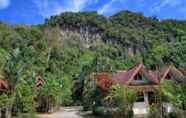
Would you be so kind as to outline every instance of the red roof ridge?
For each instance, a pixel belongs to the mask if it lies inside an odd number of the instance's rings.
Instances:
[[[136,68],[136,69],[129,79],[126,83],[128,85],[132,80],[138,73],[141,69],[145,67],[143,63],[141,63],[137,65],[133,68],[137,67]]]
[[[160,81],[166,78],[167,75],[170,71],[176,73],[180,78],[184,79],[185,77],[182,72],[177,69],[174,65],[169,65],[171,66],[167,66],[163,72],[160,78]]]
[[[163,80],[161,79],[165,79],[165,78],[170,71],[170,67],[171,66],[167,67],[163,73],[163,76],[159,79]]]
[[[160,80],[159,82],[159,71],[155,71],[147,69],[143,63],[139,63],[141,64],[138,64],[135,66],[131,68],[126,71],[127,70],[123,71],[118,71],[118,73],[117,73],[112,77],[120,84],[122,84],[129,85],[130,83],[139,72],[141,71],[147,76],[149,80],[153,82],[155,84],[159,84]]]

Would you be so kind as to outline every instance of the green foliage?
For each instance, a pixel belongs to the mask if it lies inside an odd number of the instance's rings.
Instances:
[[[35,112],[35,108],[36,104],[34,98],[36,97],[36,93],[26,81],[22,79],[21,80],[20,78],[19,83],[16,88],[15,106],[17,111],[21,113],[31,113]]]
[[[96,82],[95,78],[95,74],[94,73],[90,74],[90,75],[84,82],[83,97],[83,104],[84,110],[92,109],[95,101],[96,101],[96,85],[95,81]]]
[[[4,69],[8,60],[10,57],[9,53],[5,50],[1,48],[0,49],[0,59],[1,57],[0,62],[0,79],[4,79],[5,76]]]
[[[186,85],[185,83],[179,84],[178,84],[171,82],[167,81],[167,83],[166,81],[163,87],[163,92],[167,98],[170,103],[174,105],[173,106],[179,110],[185,110],[186,108],[186,100],[185,102],[186,98],[185,89]]]
[[[124,68],[128,67],[128,63],[134,64],[140,62],[133,59],[134,61],[131,62],[132,59],[128,59],[130,54],[134,55],[135,57],[139,57],[141,61],[143,61],[150,67],[154,68],[154,66],[158,64],[161,65],[165,63],[174,63],[175,65],[182,66],[186,64],[180,58],[180,56],[185,57],[183,50],[185,49],[184,46],[183,41],[185,41],[185,35],[186,29],[183,27],[186,23],[183,21],[178,21],[170,20],[160,21],[157,19],[152,17],[148,18],[143,16],[143,14],[139,13],[135,13],[128,11],[122,11],[108,18],[99,15],[95,12],[84,12],[74,13],[70,12],[66,13],[62,13],[61,15],[53,17],[47,20],[47,25],[52,26],[58,26],[62,29],[73,31],[82,31],[86,33],[86,29],[88,26],[88,32],[92,35],[101,31],[101,37],[106,44],[102,45],[102,51],[100,47],[94,49],[98,52],[97,56],[99,60],[98,70],[102,71],[107,69],[107,71],[116,69],[120,68]],[[180,46],[177,47],[182,47],[182,50],[175,48],[178,46],[172,45],[175,43]],[[107,45],[112,42],[112,45]],[[126,63],[125,65],[121,63]],[[93,29],[96,28],[97,30]]]
[[[58,23],[71,26],[76,27],[85,27],[83,28],[88,27],[92,28],[91,27],[97,28],[95,29],[97,30],[93,32],[99,32],[101,30],[105,29],[107,25],[104,24],[108,24],[108,20],[104,17],[97,14],[97,12],[80,12],[75,14],[72,12],[65,12],[67,13],[63,13],[59,16],[52,16],[51,19],[47,19],[46,22],[47,25],[51,25],[54,26],[58,25]]]
[[[53,101],[52,102],[54,109],[58,109],[62,103],[62,91],[63,93],[62,89],[62,85],[60,85],[60,83],[55,80],[56,79],[51,76],[53,75],[47,75],[46,78],[44,86],[39,90],[38,95],[39,96],[44,96],[46,97],[51,96]]]
[[[6,95],[7,94],[4,94],[0,96],[0,108],[3,108],[1,109],[6,108],[11,104],[14,99],[14,97]]]
[[[164,118],[164,117],[161,113],[161,111],[162,113],[161,108],[159,108],[156,104],[155,106],[154,104],[150,106],[149,111],[148,118]]]
[[[145,62],[147,65],[156,66],[160,65],[164,63],[164,60],[167,60],[164,58],[168,57],[169,59],[170,51],[170,46],[169,48],[168,44],[161,44],[159,45],[154,48],[148,53],[146,57]]]
[[[24,97],[25,94],[30,93],[32,89],[32,84],[34,87],[36,75],[42,75],[47,82],[37,95],[52,96],[54,101],[54,106],[58,108],[61,104],[65,105],[69,105],[73,103],[72,98],[78,99],[85,95],[85,104],[92,104],[95,90],[91,83],[93,82],[88,79],[92,72],[113,72],[117,70],[128,68],[138,63],[143,62],[151,68],[155,69],[158,66],[162,66],[165,64],[173,64],[182,70],[186,70],[186,27],[186,21],[180,21],[170,20],[160,21],[155,18],[144,17],[142,13],[135,13],[128,11],[122,11],[110,17],[105,17],[94,12],[81,12],[75,13],[69,12],[63,13],[58,16],[53,16],[49,19],[47,19],[45,24],[41,25],[31,26],[22,25],[12,26],[6,24],[0,23],[0,78],[9,80],[11,89],[11,91],[16,91],[16,99],[19,105],[23,106],[20,111],[26,112],[30,109],[34,110],[30,107],[31,101],[35,96],[35,93],[31,93],[29,97]],[[123,99],[123,97],[127,97],[128,102],[132,105],[135,97],[135,93],[129,91],[126,96],[126,88],[119,87],[112,93],[116,100],[123,103],[121,107],[125,107],[126,103]],[[28,104],[28,106],[23,104],[22,103]],[[181,88],[177,90],[180,92]]]
[[[105,99],[111,101],[112,103],[112,101],[116,102],[117,106],[118,104],[119,110],[119,114],[128,117],[132,114],[130,114],[132,111],[133,105],[137,98],[137,93],[133,90],[123,86],[122,86],[117,85],[113,86],[113,88],[111,92]]]
[[[69,77],[64,75],[62,79],[62,87],[61,91],[62,97],[62,105],[71,105],[73,101],[72,100],[72,90],[71,92],[72,86],[72,82],[71,84],[72,81]]]

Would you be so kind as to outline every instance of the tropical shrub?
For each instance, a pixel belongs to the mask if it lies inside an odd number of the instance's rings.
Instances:
[[[185,98],[186,100],[186,95],[185,90],[186,86],[185,82],[180,84],[175,83],[171,81],[166,81],[164,84],[163,88],[163,92],[164,94],[167,98],[169,103],[171,103],[174,107],[174,111],[176,115],[177,113],[177,117],[179,115],[180,117],[184,117],[186,115],[184,114],[186,113],[182,112],[186,110],[186,103]],[[173,115],[173,114],[174,113],[170,114]]]
[[[96,88],[96,83],[95,74],[93,73],[88,76],[90,77],[86,79],[84,85],[85,83],[83,91],[83,104],[84,110],[92,110],[96,101],[97,98],[99,98],[99,94],[98,96]]]
[[[127,117],[133,117],[133,105],[134,103],[137,99],[137,92],[136,94],[135,90],[130,89],[124,86],[114,85],[116,86],[113,86],[112,90],[109,95],[104,99],[107,100],[108,100],[112,102],[115,102],[116,106],[119,108],[118,113],[119,115]]]
[[[71,92],[72,86],[72,82],[71,84],[72,80],[69,78],[67,77],[69,76],[63,76],[62,79],[61,86],[62,84],[61,92],[62,96],[61,97],[62,99],[61,104],[65,106],[71,105],[73,103],[72,96],[72,90]]]
[[[104,93],[102,94],[107,93],[108,93],[111,88],[115,83],[114,80],[110,79],[109,75],[107,74],[109,73],[101,73],[97,75],[96,78],[96,84],[97,88],[102,89],[100,90]]]
[[[36,106],[36,102],[35,100],[36,96],[36,92],[34,90],[25,80],[21,79],[20,78],[19,83],[16,88],[16,93],[14,104],[14,112],[16,111],[20,113],[28,113],[33,114],[36,110],[35,111]]]
[[[56,81],[54,77],[53,79],[51,75],[47,75],[47,77],[46,75],[47,79],[45,79],[45,83],[43,87],[38,91],[38,95],[36,96],[42,96],[47,97],[44,99],[48,99],[48,97],[51,97],[52,99],[52,106],[54,109],[55,110],[59,109],[59,108],[62,103],[62,87],[57,81],[57,79]]]
[[[11,104],[14,99],[14,97],[9,96],[5,94],[1,95],[0,96],[0,108],[3,109],[7,108],[9,105],[10,104]]]

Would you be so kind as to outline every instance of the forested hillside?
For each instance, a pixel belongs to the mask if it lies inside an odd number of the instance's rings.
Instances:
[[[140,62],[144,62],[146,66],[152,69],[156,69],[167,64],[173,64],[186,74],[186,21],[166,20],[161,21],[153,17],[146,17],[139,13],[135,13],[128,11],[122,11],[110,17],[107,17],[100,15],[95,12],[81,12],[77,13],[67,12],[57,16],[53,16],[46,20],[45,24],[37,25],[33,26],[21,25],[12,26],[4,23],[0,23],[0,79],[5,79],[9,81],[11,85],[11,90],[15,91],[14,98],[17,106],[15,106],[19,111],[23,112],[34,111],[33,102],[34,97],[38,95],[50,95],[54,98],[56,107],[61,104],[66,105],[74,104],[82,100],[81,96],[82,96],[84,85],[84,81],[92,72],[113,72],[116,70],[128,68]],[[33,91],[32,89],[35,83],[35,78],[38,76],[42,76],[46,82],[45,86],[39,91]],[[4,101],[5,96],[3,96]]]
[[[106,17],[99,15],[95,12],[67,13],[62,13],[61,15],[52,17],[48,20],[46,20],[46,25],[53,27],[59,27],[62,31],[67,32],[73,32],[77,33],[81,35],[81,39],[86,44],[88,39],[90,46],[94,44],[95,40],[100,39],[106,45],[111,45],[116,51],[116,55],[109,58],[112,59],[112,57],[117,58],[121,61],[127,59],[127,60],[132,59],[136,57],[140,58],[139,61],[143,60],[147,65],[152,68],[158,64],[171,63],[175,64],[180,67],[183,66],[184,58],[176,55],[180,55],[184,54],[184,49],[180,50],[177,48],[184,44],[186,27],[186,21],[166,20],[160,22],[157,18],[151,17],[145,17],[139,13],[135,13],[128,11],[122,11],[110,17]],[[157,51],[163,51],[160,53]],[[152,54],[156,52],[158,54]],[[179,57],[179,59],[175,59]],[[184,66],[182,69],[184,70]]]

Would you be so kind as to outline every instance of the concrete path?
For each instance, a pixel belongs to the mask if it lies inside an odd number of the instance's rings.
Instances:
[[[40,114],[36,115],[39,116],[36,118],[99,118],[91,115],[90,116],[90,112],[81,112],[82,108],[83,107],[65,107],[63,108],[62,108],[57,112],[49,114]],[[135,116],[135,118],[144,118],[144,116]]]
[[[38,118],[84,118],[81,114],[80,110],[83,108],[80,107],[66,107],[62,108],[57,112],[50,114],[40,114],[39,113]]]

